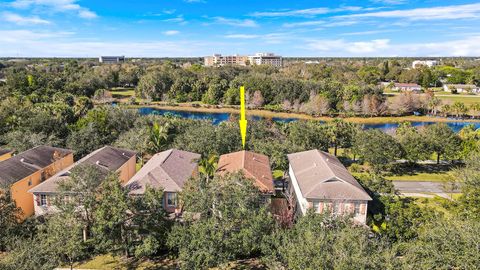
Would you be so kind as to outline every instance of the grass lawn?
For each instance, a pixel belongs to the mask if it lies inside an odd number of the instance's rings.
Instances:
[[[108,91],[111,93],[113,98],[121,99],[128,98],[135,96],[135,92],[134,88],[113,88]]]
[[[439,100],[440,98],[443,102],[445,104],[453,103],[457,101],[461,102],[468,106],[475,103],[480,103],[480,96],[464,95],[451,95],[447,96],[439,96]]]
[[[107,269],[124,270],[136,269],[140,270],[161,269],[176,269],[174,261],[166,258],[160,259],[155,261],[145,260],[125,260],[119,256],[114,256],[110,254],[100,255],[93,258],[84,262],[78,263],[74,265],[74,268],[81,269],[97,269],[102,270]]]
[[[418,181],[441,182],[447,180],[449,175],[448,173],[452,170],[452,166],[446,165],[426,164],[416,165],[411,167],[406,165],[400,164],[395,170],[393,174],[384,177],[389,180],[402,181]]]
[[[177,269],[175,260],[166,258],[161,258],[157,260],[126,260],[119,256],[114,256],[110,254],[100,255],[84,262],[75,264],[73,268],[82,269],[97,269],[102,270],[107,269],[124,270],[139,269],[137,270],[170,269]],[[231,262],[220,268],[211,268],[214,269],[266,269],[259,261],[258,259],[248,259],[246,260],[242,260]]]

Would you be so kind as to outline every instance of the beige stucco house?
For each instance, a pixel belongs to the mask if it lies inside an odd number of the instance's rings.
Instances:
[[[22,220],[34,214],[34,201],[33,196],[28,190],[42,183],[63,169],[73,164],[73,152],[69,150],[65,149],[47,146],[38,146],[5,160],[0,162],[0,188],[9,188],[13,199],[18,207],[22,210]]]
[[[336,157],[328,153],[317,150],[311,150],[288,155],[289,163],[289,169],[290,187],[294,193],[296,201],[297,215],[305,215],[310,208],[317,213],[322,213],[327,211],[335,215],[351,215],[355,222],[366,224],[368,201],[373,200],[356,180]]]
[[[58,193],[59,183],[70,178],[71,171],[74,167],[85,164],[94,166],[106,174],[113,172],[117,172],[122,183],[125,183],[132,178],[136,171],[136,153],[133,151],[106,146],[93,152],[79,160],[70,166],[59,172],[44,182],[35,187],[30,189],[29,192],[33,194],[35,215],[38,216],[57,211],[56,207],[54,205],[54,198]]]
[[[180,212],[181,208],[178,204],[177,193],[181,191],[186,182],[192,177],[196,176],[198,172],[198,165],[197,163],[201,156],[200,154],[174,149],[155,154],[137,173],[134,177],[124,185],[129,189],[129,194],[141,196],[145,193],[147,187],[158,189],[162,188],[164,192],[163,201],[163,207],[168,213]]]

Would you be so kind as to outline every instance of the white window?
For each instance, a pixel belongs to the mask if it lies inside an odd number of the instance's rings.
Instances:
[[[338,214],[339,212],[339,203],[335,202],[333,204],[333,214]]]
[[[315,213],[318,213],[319,212],[319,208],[320,202],[318,201],[313,201],[313,209]]]
[[[355,202],[355,206],[354,213],[355,215],[359,215],[360,213],[360,205],[362,205],[358,202]]]
[[[47,206],[47,196],[45,194],[41,194],[40,197],[40,205],[43,206]]]
[[[170,207],[175,207],[177,204],[177,194],[175,193],[167,193],[166,202],[167,202],[167,206]]]

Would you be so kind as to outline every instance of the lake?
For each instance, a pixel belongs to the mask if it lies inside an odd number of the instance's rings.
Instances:
[[[148,115],[152,114],[157,115],[171,115],[179,117],[184,118],[199,120],[211,120],[214,125],[217,125],[222,122],[230,120],[231,113],[208,113],[204,112],[182,111],[170,110],[147,107],[138,108],[141,115]],[[385,132],[394,130],[400,125],[397,123],[377,123],[375,124],[365,124],[362,126],[366,129],[380,129]],[[460,131],[463,127],[473,124],[476,128],[480,128],[480,122],[475,122],[463,121],[461,122],[448,122],[446,123],[450,128],[456,132]],[[278,122],[284,122],[286,123],[299,120],[296,118],[281,118],[273,117],[272,120]],[[413,126],[418,127],[434,124],[436,122],[418,121],[411,122]],[[264,118],[260,116],[249,116],[247,120],[260,120]]]

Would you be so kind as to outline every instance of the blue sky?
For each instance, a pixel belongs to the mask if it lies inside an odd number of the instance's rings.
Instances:
[[[215,53],[230,54],[249,54],[257,52],[272,52],[286,56],[436,56],[480,56],[480,2],[466,1],[373,0],[367,1],[287,0],[245,0],[241,1],[217,0],[138,0],[134,1],[120,0],[115,1],[97,0],[0,0],[0,56],[95,57],[99,55],[124,55],[130,57],[203,56]]]

